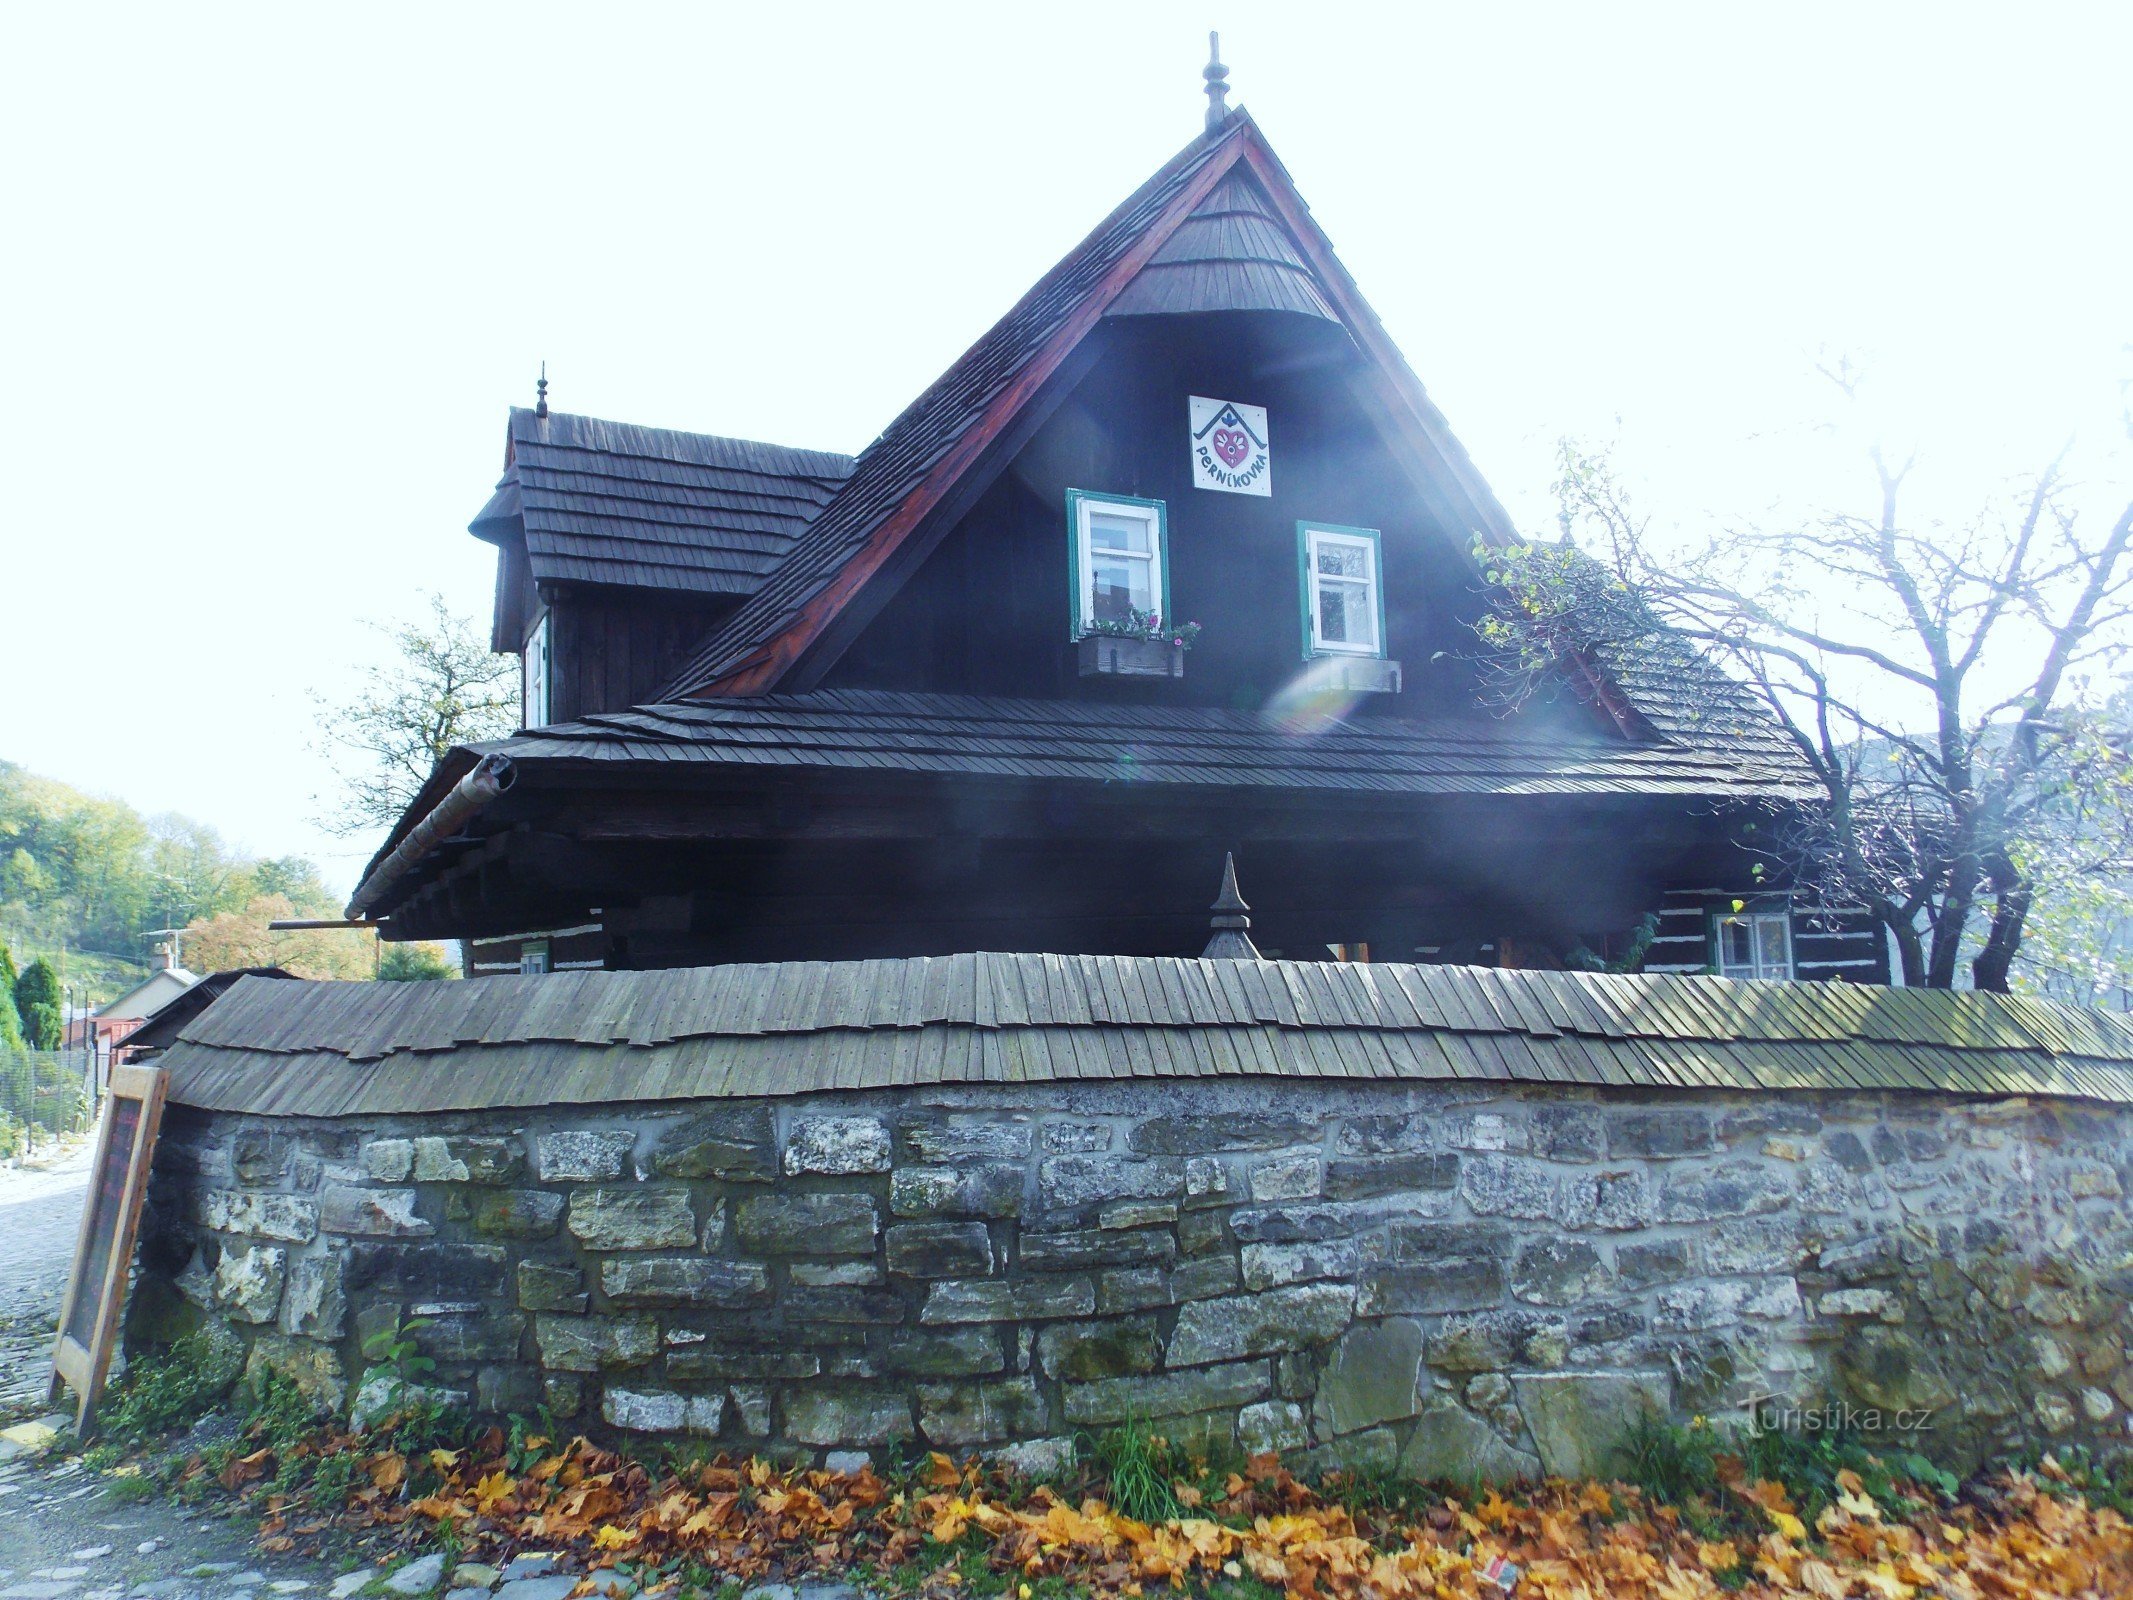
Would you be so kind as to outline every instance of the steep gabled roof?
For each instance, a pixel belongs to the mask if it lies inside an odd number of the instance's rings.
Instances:
[[[1241,111],[1182,150],[1072,251],[857,458],[852,475],[758,592],[725,620],[667,688],[662,698],[721,697],[809,687],[849,633],[831,634],[846,609],[879,604],[912,564],[907,544],[945,532],[930,519],[1105,316],[1168,309],[1285,309],[1338,319],[1370,359],[1378,399],[1392,409],[1407,459],[1435,513],[1456,534],[1509,538],[1509,521],[1361,297],[1254,123]]]
[[[613,422],[591,417],[514,408],[510,417],[506,470],[495,494],[469,526],[478,536],[494,541],[522,520],[532,575],[537,582],[571,582],[694,593],[750,594],[778,564],[852,470],[852,458],[837,454]]]

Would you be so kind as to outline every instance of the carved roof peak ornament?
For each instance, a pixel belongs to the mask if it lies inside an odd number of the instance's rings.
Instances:
[[[1210,908],[1212,936],[1202,952],[1201,959],[1262,960],[1247,931],[1250,925],[1249,906],[1241,898],[1236,879],[1233,854],[1226,852],[1222,878],[1217,898]]]
[[[549,384],[546,373],[546,364],[544,359],[540,366],[540,374],[537,384],[537,404],[534,412],[537,417],[545,418],[550,414],[547,396]]]
[[[1210,58],[1202,74],[1205,81],[1205,92],[1209,101],[1205,125],[1210,132],[1220,129],[1229,115],[1226,100],[1228,89],[1227,79],[1229,70],[1219,59],[1219,32],[1210,31]]]

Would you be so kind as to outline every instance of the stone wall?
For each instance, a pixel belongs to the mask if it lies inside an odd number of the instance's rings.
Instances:
[[[2133,1382],[2125,1351],[2133,1226],[2122,1200],[2133,1130],[2125,1112],[2064,1102],[1582,1091],[1268,1080],[1199,1085],[1170,1081],[931,1090],[317,1122],[171,1110],[159,1150],[132,1335],[137,1345],[205,1321],[339,1406],[357,1398],[368,1336],[409,1317],[440,1385],[487,1412],[549,1408],[587,1428],[681,1432],[776,1451],[1014,1448],[1028,1464],[1056,1458],[1072,1437],[1137,1417],[1171,1436],[1443,1476],[1587,1471],[1639,1408],[1722,1415],[1766,1394],[1931,1415],[1925,1448],[1952,1462],[2035,1438],[2125,1439]]]

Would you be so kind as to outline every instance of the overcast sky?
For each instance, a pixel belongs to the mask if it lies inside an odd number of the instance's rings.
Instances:
[[[372,843],[330,841],[308,821],[329,773],[309,750],[313,689],[334,696],[379,645],[362,621],[410,615],[427,587],[486,617],[493,556],[463,530],[498,475],[507,406],[527,402],[544,357],[558,407],[623,420],[855,452],[1099,218],[1199,128],[1205,29],[1220,25],[1234,83],[1387,325],[1514,516],[1543,529],[1554,440],[1615,438],[1651,509],[1688,525],[1861,493],[1860,429],[1922,448],[1921,489],[1952,510],[2078,437],[2085,471],[2103,475],[2133,357],[2133,209],[2124,72],[2133,55],[2133,7],[1256,5],[544,6],[13,6],[0,11],[0,756],[143,807],[188,811],[258,853],[309,853],[345,888]],[[1812,372],[1824,352],[1865,358],[1874,377],[1867,417],[1817,433],[1836,407]]]

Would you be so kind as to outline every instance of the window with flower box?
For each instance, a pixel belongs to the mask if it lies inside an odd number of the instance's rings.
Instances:
[[[1100,627],[1108,629],[1131,625],[1138,616],[1162,617],[1169,611],[1165,503],[1072,490],[1068,492],[1072,592],[1071,637],[1078,640]]]

